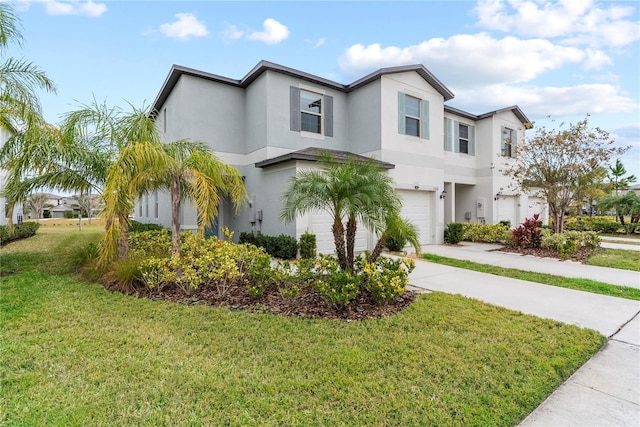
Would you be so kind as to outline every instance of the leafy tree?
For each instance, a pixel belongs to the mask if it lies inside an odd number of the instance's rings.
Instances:
[[[98,207],[98,201],[95,196],[90,193],[84,193],[79,195],[73,196],[77,201],[78,206],[80,207],[82,212],[88,217],[88,223],[91,224],[93,211]]]
[[[109,169],[106,186],[105,211],[107,220],[125,222],[125,218],[133,207],[133,198],[121,200],[126,195],[140,195],[148,191],[159,189],[168,189],[171,196],[172,230],[172,256],[180,256],[180,207],[184,200],[194,201],[198,215],[198,235],[203,237],[205,228],[215,220],[222,197],[227,197],[238,211],[246,196],[246,190],[239,171],[216,157],[205,143],[196,141],[180,140],[171,143],[159,144],[141,142],[130,144],[122,150],[119,157]],[[106,246],[113,246],[113,233]]]
[[[609,166],[609,170],[608,179],[611,187],[613,191],[617,194],[620,189],[628,189],[629,185],[635,182],[637,178],[633,175],[625,176],[627,173],[626,169],[622,163],[618,158],[614,166]]]
[[[39,220],[42,216],[44,208],[48,200],[48,195],[41,193],[37,193],[39,194],[34,194],[29,197],[27,201],[28,208],[36,215],[36,222],[39,222]]]
[[[586,118],[564,130],[548,130],[544,127],[538,128],[534,136],[518,146],[516,160],[505,169],[505,173],[512,176],[518,187],[545,198],[549,206],[550,215],[553,219],[553,232],[562,232],[565,214],[585,180],[590,181],[597,168],[604,165],[613,157],[622,154],[629,148],[616,148],[608,133],[600,128],[591,129],[588,125],[588,119]]]
[[[393,189],[392,180],[373,159],[357,160],[353,157],[342,163],[337,162],[329,153],[324,153],[319,159],[322,171],[300,171],[291,181],[288,189],[283,195],[283,206],[280,218],[288,222],[295,220],[296,215],[318,210],[327,210],[333,219],[332,231],[339,264],[343,270],[353,269],[354,257],[354,245],[358,222],[362,222],[367,228],[381,234],[385,229],[387,217],[400,211],[401,201]]]

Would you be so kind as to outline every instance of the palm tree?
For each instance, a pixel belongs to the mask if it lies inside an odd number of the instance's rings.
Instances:
[[[344,163],[337,163],[329,153],[325,153],[318,159],[323,169],[319,171],[300,171],[291,179],[289,187],[283,195],[283,206],[280,218],[288,222],[293,221],[297,215],[316,210],[324,210],[329,212],[333,219],[332,231],[338,260],[342,269],[352,269],[354,260],[354,244],[358,220],[373,231],[382,232],[389,212],[399,211],[402,202],[393,190],[391,178],[384,174],[383,169],[372,159],[361,161],[352,157]],[[343,223],[346,219],[346,233]]]
[[[4,58],[4,54],[8,46],[13,43],[21,47],[24,40],[22,34],[20,21],[11,4],[2,2],[0,6],[0,54],[3,58],[0,68],[0,126],[11,129],[20,124],[27,124],[31,122],[40,120],[41,110],[39,99],[37,95],[37,90],[44,90],[50,92],[56,92],[56,86],[39,67],[24,59]]]
[[[388,238],[392,237],[400,241],[405,241],[410,243],[415,249],[416,253],[420,253],[420,247],[418,231],[416,226],[408,220],[401,217],[396,211],[386,218],[386,225],[385,229],[381,234],[370,256],[369,262],[375,262],[380,255]]]
[[[637,178],[633,175],[625,176],[627,172],[625,167],[619,159],[617,159],[615,165],[616,166],[609,166],[609,180],[612,185],[616,195],[620,189],[627,189],[631,183],[635,182]]]
[[[116,223],[123,223],[133,207],[133,195],[140,195],[145,192],[160,189],[168,189],[171,197],[172,227],[172,256],[180,256],[180,208],[183,200],[190,200],[194,202],[198,215],[198,235],[203,237],[205,228],[215,220],[222,197],[226,197],[234,206],[237,212],[246,197],[246,190],[239,171],[216,157],[205,143],[197,141],[181,140],[165,144],[139,143],[131,144],[123,149],[118,159],[109,170],[105,193],[106,212],[107,222]],[[115,233],[112,229],[107,246],[113,254]]]

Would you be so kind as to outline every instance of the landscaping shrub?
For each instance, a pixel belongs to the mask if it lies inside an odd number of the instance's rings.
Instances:
[[[328,256],[322,256],[319,260],[316,272],[319,276],[314,282],[314,286],[324,299],[338,308],[343,308],[356,298],[360,291],[364,276],[350,271],[341,269],[338,262],[335,258]]]
[[[511,221],[509,220],[503,220],[499,221],[499,224],[504,226],[510,229],[511,227]]]
[[[540,227],[541,223],[539,220],[539,214],[534,214],[532,218],[525,218],[525,221],[518,227],[512,230],[512,243],[515,247],[524,248],[538,248],[541,246],[542,238],[542,230]]]
[[[541,247],[547,249],[556,250],[562,258],[567,258],[574,254],[579,248],[584,247],[591,249],[594,249],[600,246],[600,238],[596,232],[588,231],[574,231],[572,230],[553,234],[545,230],[542,238]]]
[[[453,244],[457,244],[463,240],[463,224],[459,223],[451,223],[446,225],[447,226],[444,232],[444,239],[446,243]]]
[[[463,240],[477,242],[493,243],[506,244],[511,242],[511,230],[507,226],[500,224],[491,225],[489,224],[463,223]]]
[[[141,223],[137,221],[134,220],[130,221],[129,230],[132,233],[142,232],[149,231],[157,231],[165,229],[164,227],[158,224],[145,223]]]
[[[397,237],[390,236],[389,238],[388,236],[385,242],[385,246],[391,251],[393,251],[398,252],[403,250],[407,243],[406,239],[404,239]]]
[[[35,222],[25,222],[18,225],[14,225],[13,229],[13,233],[10,237],[7,231],[6,226],[0,226],[0,246],[4,245],[14,240],[30,237],[36,234],[36,232],[40,226],[40,224]]]
[[[308,232],[306,232],[301,235],[299,245],[300,258],[305,259],[312,259],[316,257],[317,246],[316,239],[316,235]]]
[[[394,299],[406,291],[408,283],[408,276],[415,267],[415,262],[411,259],[395,259],[380,257],[373,263],[369,262],[365,259],[362,260],[362,270],[366,276],[364,287],[369,290],[376,301],[385,304]]]
[[[286,259],[294,259],[297,257],[298,245],[295,238],[282,234],[278,236],[270,236],[261,234],[253,235],[252,233],[242,232],[239,236],[239,243],[249,243],[262,248],[270,255],[277,258]]]

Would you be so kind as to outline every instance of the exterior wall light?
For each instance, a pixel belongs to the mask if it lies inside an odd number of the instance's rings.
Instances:
[[[443,190],[440,195],[440,197],[439,195],[440,199],[444,199],[445,198],[447,193],[446,190]]]
[[[499,192],[494,196],[494,201],[497,201],[500,197],[502,194],[503,193]]]

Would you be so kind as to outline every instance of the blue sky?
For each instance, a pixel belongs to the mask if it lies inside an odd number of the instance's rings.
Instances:
[[[56,95],[41,94],[45,118],[56,124],[63,114],[94,99],[125,107],[127,101],[136,106],[152,104],[173,63],[237,79],[244,77],[261,59],[271,61],[347,84],[381,67],[422,63],[457,95],[447,104],[477,114],[516,104],[539,126],[556,127],[561,122],[575,122],[590,114],[590,124],[608,130],[619,145],[634,147],[623,160],[628,171],[640,175],[640,3],[633,1],[604,1],[573,0],[556,2],[507,0],[445,2],[437,1],[407,2],[322,2],[104,1],[76,2],[49,0],[15,2],[23,25],[26,44],[22,49],[7,52],[12,56],[23,56],[43,68],[59,87]]]

